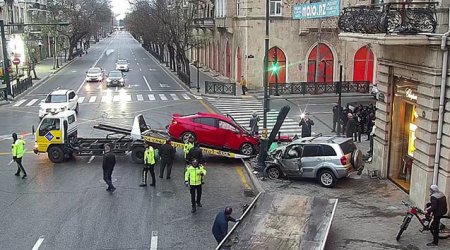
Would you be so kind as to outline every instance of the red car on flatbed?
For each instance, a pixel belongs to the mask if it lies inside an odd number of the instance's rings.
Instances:
[[[169,125],[168,132],[171,137],[186,142],[191,136],[195,138],[200,145],[239,152],[244,155],[254,155],[259,146],[259,139],[257,136],[253,136],[246,130],[236,123],[231,117],[211,113],[199,112],[201,113],[183,116],[179,114],[174,114],[171,124]]]

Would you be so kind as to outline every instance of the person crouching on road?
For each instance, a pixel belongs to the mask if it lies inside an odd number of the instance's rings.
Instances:
[[[142,182],[139,187],[143,187],[147,186],[147,180],[148,172],[150,172],[152,180],[152,182],[149,186],[155,186],[155,174],[154,170],[155,162],[155,151],[153,147],[151,145],[147,144],[146,149],[144,153],[144,165],[142,175]]]
[[[21,171],[23,172],[23,176],[22,179],[24,179],[28,176],[22,164],[22,159],[24,155],[25,151],[25,142],[23,139],[19,138],[18,137],[16,133],[13,133],[12,136],[13,139],[12,150],[13,161],[15,161],[17,165],[18,168],[16,173],[15,174],[16,176],[20,176]]]
[[[160,155],[161,159],[160,164],[160,169],[159,178],[163,178],[164,171],[167,166],[167,170],[166,179],[170,179],[171,171],[176,151],[174,147],[171,145],[171,141],[172,140],[168,139],[165,144],[163,144],[160,148]]]
[[[232,212],[232,208],[230,207],[226,207],[225,209],[221,211],[217,214],[212,228],[212,232],[218,244],[224,239],[228,232],[228,221],[237,222],[240,221],[236,219],[232,217],[231,216]]]
[[[192,209],[192,213],[196,212],[196,206],[202,207],[201,201],[202,189],[202,178],[207,175],[206,174],[206,169],[201,165],[199,163],[197,159],[193,159],[191,163],[187,168],[185,172],[185,185],[189,185],[190,187],[191,201]]]
[[[113,192],[117,189],[113,186],[112,179],[112,174],[116,161],[114,153],[111,150],[111,146],[107,143],[104,148],[103,163],[102,162],[103,174],[103,178],[106,183],[109,187],[105,191]]]

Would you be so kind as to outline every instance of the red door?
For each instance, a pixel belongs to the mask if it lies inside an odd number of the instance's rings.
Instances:
[[[269,80],[269,84],[278,83],[285,83],[286,81],[286,59],[285,54],[280,48],[276,47],[272,47],[269,51]]]
[[[354,57],[354,67],[353,80],[356,81],[368,81],[373,84],[374,59],[374,55],[372,51],[368,46],[364,46],[357,51]]]
[[[239,47],[238,46],[237,53],[237,68],[236,81],[239,82],[241,81],[242,72],[241,63],[241,52]]]
[[[333,83],[333,76],[334,58],[331,49],[325,44],[321,43],[319,47],[315,46],[315,47],[311,52],[308,57],[308,65],[307,82],[318,82]],[[316,72],[316,68],[317,64],[316,63],[317,59],[319,59],[318,72]]]
[[[229,43],[227,41],[226,48],[226,68],[225,75],[226,77],[230,77],[231,65],[231,55]]]

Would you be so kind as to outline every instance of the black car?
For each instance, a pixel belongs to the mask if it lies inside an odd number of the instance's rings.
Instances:
[[[106,85],[107,87],[112,86],[121,86],[121,87],[125,86],[125,81],[124,77],[125,75],[120,71],[115,70],[109,72],[106,81]]]

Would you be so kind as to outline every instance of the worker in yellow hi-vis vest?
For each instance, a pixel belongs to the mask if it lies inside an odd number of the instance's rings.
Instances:
[[[16,173],[15,174],[16,176],[20,176],[20,173],[23,172],[23,176],[22,179],[26,178],[27,174],[22,164],[22,159],[25,153],[25,142],[23,139],[19,138],[18,137],[16,133],[12,134],[13,141],[12,148],[12,152],[13,160],[17,163],[18,169]]]
[[[148,172],[150,172],[152,178],[152,182],[149,186],[155,186],[155,176],[154,167],[156,162],[155,159],[155,150],[151,145],[147,144],[146,149],[144,153],[144,166],[142,176],[142,182],[139,186],[143,187],[147,186],[147,180]]]

